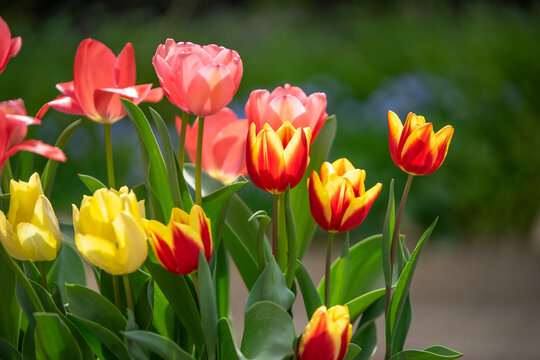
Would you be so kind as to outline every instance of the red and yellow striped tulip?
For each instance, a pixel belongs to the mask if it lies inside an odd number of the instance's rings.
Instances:
[[[390,152],[393,160],[398,167],[409,174],[416,175],[427,175],[432,173],[437,170],[445,159],[454,130],[452,126],[448,125],[444,127],[436,133],[434,133],[432,123],[426,123],[425,118],[417,115],[413,113],[409,113],[403,126],[398,116],[393,111],[388,111],[389,137]]]
[[[178,274],[186,275],[198,269],[199,254],[202,250],[208,262],[211,257],[213,249],[210,220],[205,214],[204,210],[198,205],[193,205],[189,214],[177,207],[172,210],[171,218],[167,226],[155,220],[149,220],[145,221],[146,230],[153,250],[162,266],[169,271]]]
[[[315,311],[304,332],[300,341],[298,349],[298,360],[311,360],[315,359],[322,360],[341,360],[345,357],[352,334],[352,327],[347,306],[337,305],[327,310],[325,306],[321,306]]]
[[[310,209],[313,217],[320,227],[330,232],[340,232],[349,231],[361,224],[367,215],[373,203],[381,191],[382,184],[378,183],[366,192],[364,183],[366,175],[365,170],[355,169],[348,159],[342,158],[332,163],[326,162],[321,166],[320,177],[314,170],[308,180],[308,187],[310,203]]]
[[[293,188],[300,182],[307,168],[309,161],[311,134],[311,128],[295,128],[288,122],[284,122],[276,132],[266,123],[260,132],[256,133],[256,124],[251,122],[246,147],[246,165],[251,181],[258,187],[273,194],[283,193],[288,187]]]

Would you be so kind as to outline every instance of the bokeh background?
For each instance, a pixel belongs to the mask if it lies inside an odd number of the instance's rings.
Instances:
[[[415,179],[408,202],[404,226],[411,248],[418,236],[438,215],[441,219],[423,258],[413,290],[413,321],[408,346],[422,348],[437,342],[465,352],[468,359],[539,359],[535,351],[540,333],[538,302],[540,283],[540,145],[540,3],[531,0],[515,1],[347,1],[205,0],[57,1],[22,0],[2,5],[2,16],[8,23],[14,36],[23,36],[23,47],[0,77],[0,100],[23,98],[30,115],[58,95],[55,83],[72,80],[73,60],[78,44],[88,36],[103,42],[117,54],[128,41],[133,43],[136,54],[138,83],[159,83],[150,62],[157,46],[167,38],[204,44],[214,43],[238,50],[244,64],[244,77],[231,106],[240,116],[250,92],[258,88],[272,89],[287,82],[302,87],[307,93],[322,91],[328,95],[327,113],[337,115],[339,125],[330,160],[345,157],[367,172],[367,187],[382,181],[384,189],[366,221],[352,237],[356,240],[381,230],[390,179],[394,177],[399,195],[407,177],[393,164],[388,149],[386,110],[393,110],[404,120],[409,111],[424,115],[437,130],[450,123],[456,129],[445,164],[434,174]],[[59,168],[51,202],[69,219],[72,203],[78,203],[85,189],[75,176],[81,172],[105,180],[103,132],[101,125],[86,121],[76,132],[66,150],[69,161]],[[123,119],[112,127],[118,182],[133,186],[143,181],[136,135],[129,121]],[[51,143],[74,118],[51,110],[31,135]],[[242,190],[253,208],[270,208],[270,197],[250,186]],[[310,253],[308,266],[316,274],[322,275],[323,259],[316,242]],[[162,114],[172,128],[177,109],[166,100],[152,106]],[[40,170],[45,162],[38,157],[20,155]]]

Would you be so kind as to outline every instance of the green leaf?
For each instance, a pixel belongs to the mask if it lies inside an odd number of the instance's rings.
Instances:
[[[377,342],[376,319],[384,313],[385,307],[385,299],[381,298],[374,303],[364,312],[356,330],[351,339],[351,343],[357,344],[362,350],[360,354],[356,358],[356,360],[366,360],[371,359],[377,348]]]
[[[144,329],[144,330],[148,329],[152,321],[152,317],[153,313],[151,304],[149,299],[148,292],[149,285],[151,282],[150,278],[144,282],[140,289],[136,298],[135,309],[135,317],[140,328]]]
[[[367,293],[360,296],[355,299],[348,302],[346,304],[349,310],[350,318],[351,323],[354,323],[362,313],[364,313],[367,309],[370,306],[376,301],[382,297],[385,293],[385,289],[383,288],[381,289],[375,290]]]
[[[201,316],[201,320],[205,338],[206,349],[208,357],[208,359],[216,359],[216,353],[218,330],[218,318],[215,291],[213,281],[209,267],[205,257],[202,251],[200,251],[199,256],[198,272],[199,292],[199,300]]]
[[[321,298],[316,288],[307,271],[300,261],[301,260],[297,260],[297,264],[296,277],[301,290],[307,317],[309,320],[317,308],[323,305]]]
[[[243,240],[233,228],[227,223],[223,230],[222,238],[239,272],[246,287],[250,290],[256,282],[259,271],[257,262]],[[229,207],[229,214],[233,208]]]
[[[344,360],[354,360],[357,355],[361,352],[361,348],[357,345],[353,343],[350,343],[345,357]]]
[[[393,355],[403,350],[406,338],[407,337],[412,318],[412,309],[410,301],[410,297],[408,296],[404,307],[396,327],[392,345],[392,355]]]
[[[295,295],[287,286],[285,278],[274,258],[271,256],[265,269],[261,274],[254,285],[248,297],[245,308],[249,310],[252,305],[264,300],[270,301],[280,306],[286,311],[290,309],[295,299]]]
[[[234,336],[230,322],[227,318],[220,318],[218,325],[219,327],[220,351],[220,356],[221,360],[247,360],[238,348],[234,339]]]
[[[309,208],[309,196],[307,186],[307,180],[313,170],[318,171],[323,163],[327,158],[334,140],[337,128],[337,121],[335,115],[328,117],[324,125],[311,145],[310,162],[303,178],[297,186],[291,190],[291,205],[296,225],[298,245],[298,258],[302,259],[310,244],[316,229],[316,224],[311,215]]]
[[[154,333],[146,331],[137,330],[133,331],[124,332],[124,336],[159,356],[165,360],[193,360],[194,358],[169,339]]]
[[[174,325],[175,315],[173,310],[162,291],[156,283],[153,280],[148,289],[149,293],[148,294],[151,300],[153,313],[152,320],[152,324],[159,334],[171,339],[174,339]]]
[[[221,242],[220,246],[215,253],[216,255],[216,262],[214,279],[215,283],[217,308],[219,318],[224,317],[229,318],[229,309],[230,299],[229,301],[230,291],[229,287],[230,279],[229,261],[224,242]]]
[[[394,179],[392,179],[390,184],[389,197],[387,209],[383,228],[382,251],[383,266],[385,281],[385,285],[386,289],[391,289],[391,247],[392,239],[394,231],[395,223],[395,211],[394,188]]]
[[[0,296],[0,337],[4,339],[10,344],[16,347],[18,344],[21,313],[21,309],[17,301],[16,293],[17,283],[15,275],[4,259],[0,257],[0,282],[2,285],[2,296]]]
[[[450,360],[459,358],[463,356],[463,354],[442,346],[433,346],[428,348],[423,351],[419,350],[406,350],[398,353],[391,357],[390,360]]]
[[[294,324],[289,314],[278,305],[269,301],[260,301],[247,309],[245,316],[244,330],[242,339],[241,350],[245,357],[252,359],[279,360],[295,354],[294,344],[295,338],[295,333]]]
[[[284,195],[284,216],[286,228],[287,244],[287,252],[288,258],[286,274],[285,278],[287,287],[289,288],[291,287],[295,277],[296,268],[297,252],[297,238],[295,221],[294,219],[290,202],[290,189],[288,188]]]
[[[37,359],[82,359],[82,355],[78,345],[69,329],[58,315],[54,313],[35,313],[34,316],[36,322],[35,333],[35,343]]]
[[[86,273],[83,261],[74,248],[64,242],[60,250],[56,259],[47,273],[47,280],[50,285],[56,282],[59,286],[60,295],[61,295],[62,303],[67,303],[65,284],[76,284],[86,286]]]
[[[343,304],[345,295],[347,291],[350,274],[349,273],[350,262],[349,249],[350,245],[349,232],[347,232],[341,255],[339,260],[336,264],[336,268],[334,269],[336,281],[331,281],[330,292],[330,298],[328,303],[329,307],[334,305]]]
[[[6,360],[23,360],[22,355],[18,350],[14,347],[5,339],[0,337],[0,354],[2,354],[2,358]]]
[[[101,188],[106,188],[108,187],[99,180],[89,175],[79,174],[78,175],[79,178],[92,194],[97,190]]]

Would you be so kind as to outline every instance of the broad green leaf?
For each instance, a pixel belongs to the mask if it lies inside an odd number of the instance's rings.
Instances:
[[[216,262],[214,279],[216,291],[216,298],[218,315],[219,319],[223,317],[227,318],[229,317],[230,291],[229,287],[230,280],[229,261],[227,251],[224,242],[222,242],[216,252]]]
[[[406,350],[398,353],[391,357],[390,360],[450,360],[459,358],[463,356],[463,354],[442,346],[433,346],[428,348],[423,351],[419,350]]]
[[[78,173],[78,177],[92,194],[97,190],[101,188],[107,188],[107,186],[99,180],[89,175],[79,174]]]
[[[375,320],[384,313],[385,305],[385,301],[382,297],[374,303],[364,312],[355,332],[354,333],[351,339],[351,343],[355,343],[363,350],[357,355],[356,360],[367,360],[371,358],[377,349],[377,333]]]
[[[357,355],[361,352],[361,348],[356,344],[352,343],[350,343],[348,347],[348,349],[346,355],[344,359],[347,360],[354,360]]]
[[[50,286],[56,282],[59,286],[58,286],[63,304],[67,302],[65,287],[65,284],[76,284],[86,286],[86,274],[83,262],[81,258],[78,254],[75,249],[66,243],[63,243],[56,259],[47,274],[47,279]]]
[[[367,309],[370,306],[376,301],[382,297],[386,293],[384,288],[369,292],[360,296],[355,299],[348,302],[345,304],[348,306],[351,322],[354,323],[362,313],[364,313]]]
[[[230,322],[227,318],[220,318],[218,325],[219,327],[220,351],[220,356],[221,360],[247,360],[243,355],[238,348],[234,339],[234,336]]]
[[[384,222],[383,231],[382,249],[383,255],[383,266],[385,281],[385,285],[386,289],[390,289],[392,284],[391,283],[391,246],[395,225],[395,211],[394,188],[394,179],[392,179],[390,185],[388,205]]]
[[[168,302],[165,296],[154,280],[148,287],[149,294],[148,294],[151,300],[153,313],[152,322],[153,327],[157,330],[158,333],[168,338],[173,339],[174,337],[174,326],[175,314],[171,306]]]
[[[6,360],[23,360],[22,355],[18,350],[5,339],[1,337],[0,338],[0,354],[2,354],[2,358]]]
[[[34,316],[36,322],[35,333],[35,344],[37,359],[74,359],[72,360],[82,359],[81,351],[70,330],[58,315],[54,313],[35,313]]]
[[[331,282],[330,297],[328,304],[330,306],[336,305],[340,305],[344,303],[344,298],[347,291],[350,274],[349,275],[350,260],[349,251],[350,245],[349,232],[347,232],[341,255],[338,262],[336,263],[335,274],[336,281]]]
[[[124,344],[129,355],[132,360],[149,360],[145,350],[139,343],[135,342],[128,338],[124,336]],[[139,330],[135,320],[134,313],[129,308],[127,312],[128,319],[126,327],[125,332],[135,331]]]
[[[153,315],[152,306],[149,299],[148,292],[149,284],[151,283],[151,279],[148,279],[141,287],[135,300],[135,317],[140,328],[145,330],[149,328],[150,324],[152,323],[152,319]]]
[[[404,347],[405,341],[408,333],[412,318],[412,309],[410,301],[410,297],[408,296],[396,327],[392,345],[392,355],[402,351]]]
[[[170,340],[164,337],[154,333],[146,331],[136,330],[138,331],[129,331],[124,333],[125,337],[139,344],[145,348],[159,356],[165,360],[194,360],[194,358],[188,353],[182,349],[176,344]]]
[[[294,344],[295,338],[295,333],[294,324],[289,314],[278,305],[269,301],[260,301],[247,309],[245,316],[244,330],[242,339],[241,350],[245,357],[252,359],[269,360],[280,360],[295,354]]]
[[[300,261],[301,260],[297,260],[297,264],[296,277],[301,291],[306,311],[307,318],[310,319],[317,308],[323,305],[321,298],[314,284],[307,271]]]
[[[223,235],[222,233],[223,240],[241,276],[244,283],[249,291],[257,280],[257,276],[259,272],[257,262],[245,243],[228,223],[224,228]],[[229,212],[232,210],[230,206]]]
[[[206,351],[209,359],[216,359],[216,353],[218,330],[218,317],[214,284],[208,264],[202,251],[200,251],[199,256],[198,272],[199,292],[199,300],[201,316],[201,320],[205,337]]]
[[[0,282],[2,285],[2,296],[0,296],[0,338],[2,338],[10,344],[17,347],[18,343],[21,314],[21,309],[17,302],[16,291],[17,283],[15,275],[4,259],[0,257]]]
[[[274,258],[272,257],[269,261],[265,269],[261,274],[254,285],[248,297],[245,308],[249,310],[252,305],[264,300],[270,301],[280,306],[287,311],[290,309],[295,299],[295,295],[287,286],[284,276]]]

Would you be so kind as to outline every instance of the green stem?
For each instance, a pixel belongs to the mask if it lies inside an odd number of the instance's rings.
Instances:
[[[287,237],[287,251],[288,259],[286,277],[286,283],[288,288],[291,288],[294,281],[296,271],[297,253],[297,246],[296,227],[290,203],[290,189],[287,189],[285,193],[284,199],[285,215],[285,222]]]
[[[198,300],[200,300],[199,286],[198,279],[198,273],[199,272],[195,271],[191,274],[191,279],[193,283],[197,297]]]
[[[326,259],[325,276],[325,303],[327,307],[329,306],[330,294],[330,274],[331,266],[332,252],[332,248],[334,236],[334,232],[329,232],[327,247]]]
[[[124,274],[123,276],[122,274],[124,286],[127,303],[129,308],[133,314],[133,316],[135,316],[135,312],[133,298],[130,281],[128,274]]]
[[[274,193],[273,198],[273,205],[272,226],[272,249],[273,255],[277,263],[278,249],[278,213],[279,199],[279,195]]]
[[[5,194],[9,193],[10,189],[10,182],[13,177],[12,171],[9,159],[4,163],[4,166],[2,172],[2,187]]]
[[[106,146],[106,160],[107,168],[108,184],[110,188],[115,188],[114,166],[113,161],[112,143],[111,136],[111,124],[104,124],[105,148]]]
[[[205,119],[204,116],[200,116],[198,120],[197,148],[196,157],[196,172],[195,177],[196,203],[202,207],[202,198],[201,175],[202,151],[203,140],[204,122]]]
[[[264,236],[265,238],[265,232],[270,220],[269,218],[265,216],[259,219],[258,240],[258,253],[259,273],[262,273],[266,266],[266,261],[264,247],[265,241]]]
[[[180,166],[180,171],[183,173],[185,153],[185,144],[187,127],[189,119],[189,113],[188,113],[184,111],[182,114],[181,130],[179,136],[178,158],[179,168]]]
[[[279,200],[278,207],[278,257],[277,262],[281,270],[285,273],[287,265],[287,237],[285,221],[285,210],[284,205],[285,201],[284,199],[285,193],[280,193],[278,199]]]
[[[44,266],[44,261],[39,261],[38,264],[39,269],[41,277],[42,286],[48,291],[46,292],[50,292],[48,286],[45,269]]]
[[[112,275],[113,285],[113,287],[115,302],[116,307],[122,312],[121,306],[120,304],[119,289],[118,280],[118,276],[116,275]]]

